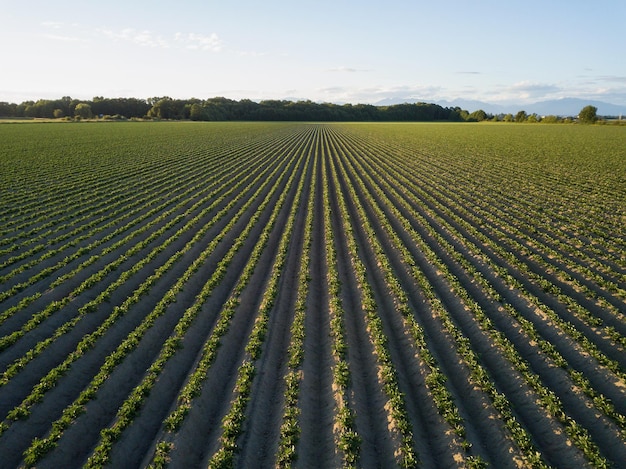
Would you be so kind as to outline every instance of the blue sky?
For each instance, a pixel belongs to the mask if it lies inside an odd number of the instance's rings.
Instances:
[[[391,97],[434,100],[471,99],[502,104],[525,103],[570,96],[626,105],[626,2],[622,0],[597,1],[581,0],[506,1],[498,0],[367,1],[323,0],[310,1],[116,0],[83,1],[0,0],[0,101],[18,102],[41,98],[139,97],[168,96],[179,98],[223,96],[234,99],[307,99],[331,102],[373,103]]]

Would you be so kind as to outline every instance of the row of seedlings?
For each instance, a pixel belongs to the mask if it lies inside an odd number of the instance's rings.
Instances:
[[[280,468],[291,467],[297,458],[297,447],[300,435],[299,414],[300,416],[299,401],[300,389],[302,381],[302,366],[304,358],[304,346],[307,305],[307,299],[309,295],[310,269],[310,259],[314,218],[314,206],[315,202],[318,158],[314,158],[310,189],[307,203],[302,255],[298,272],[297,295],[295,304],[294,317],[290,330],[291,341],[288,350],[288,371],[284,378],[285,391],[284,396],[285,400],[278,447],[276,454],[276,466]],[[315,156],[317,153],[317,146],[314,151]]]
[[[0,302],[4,301],[25,288],[51,275],[56,271],[90,253],[100,246],[104,246],[135,226],[147,220],[147,223],[104,249],[98,254],[93,254],[74,269],[60,276],[49,285],[50,290],[55,288],[104,256],[115,251],[135,237],[148,232],[179,211],[192,200],[200,197],[206,192],[232,177],[231,172],[236,170],[234,164],[225,166],[221,177],[214,176],[210,185],[205,187],[205,179],[216,167],[207,168],[201,175],[195,174],[187,188],[182,192],[180,177],[163,184],[162,195],[157,199],[153,188],[148,188],[144,192],[149,194],[150,199],[141,199],[137,208],[127,212],[128,206],[119,209],[108,215],[112,220],[82,236],[73,239],[67,244],[56,249],[50,249],[41,257],[21,266],[0,279],[4,282],[17,273],[31,267],[35,267],[43,260],[59,253],[70,246],[74,246],[95,236],[99,232],[119,225],[115,230],[103,236],[98,237],[88,245],[81,247],[55,264],[44,268],[39,268],[36,274],[32,275],[26,280],[0,293]],[[22,298],[18,304],[6,309],[0,316],[0,322],[4,322],[9,317],[22,309],[42,295],[38,291],[28,297]],[[146,206],[155,205],[159,199],[164,201],[143,214]],[[131,219],[125,225],[119,226],[123,219]],[[242,160],[236,167],[244,166],[247,160]],[[172,193],[171,187],[177,187],[178,194]],[[210,196],[215,196],[219,190],[214,190]],[[124,213],[124,217],[118,217],[119,213]]]
[[[84,337],[73,352],[69,354],[65,361],[50,371],[33,389],[30,395],[10,413],[6,421],[0,427],[2,431],[6,430],[10,422],[28,414],[32,406],[43,399],[45,392],[55,386],[58,381],[69,369],[71,365],[89,350],[95,346],[97,339],[104,336],[109,328],[146,294],[156,281],[192,248],[218,220],[223,219],[241,200],[245,201],[236,214],[232,215],[229,222],[187,269],[174,285],[164,295],[156,306],[105,361],[99,373],[76,401],[64,411],[63,415],[46,439],[34,441],[28,453],[32,460],[37,460],[54,446],[54,442],[59,439],[62,433],[83,410],[84,404],[94,397],[97,389],[116,366],[138,345],[141,338],[154,323],[158,317],[164,314],[168,305],[176,300],[176,294],[181,291],[190,278],[200,267],[220,242],[224,239],[253,203],[255,199],[266,187],[280,168],[278,165],[270,172],[271,167],[257,175],[255,179],[248,182],[248,187],[252,187],[260,181],[263,181],[252,197],[245,199],[246,191],[236,192],[238,184],[233,187],[229,194],[236,193],[229,203],[214,216],[212,222],[205,224],[185,246],[161,266],[120,305],[113,308],[113,312],[95,332]],[[198,223],[195,219],[190,221],[189,228]],[[46,451],[37,450],[42,446]],[[208,208],[203,214],[210,212]]]
[[[24,453],[24,461],[29,465],[35,464],[56,446],[56,442],[62,437],[63,433],[75,419],[85,411],[85,405],[96,396],[97,392],[117,365],[138,346],[141,339],[159,316],[165,314],[168,305],[176,300],[176,295],[183,289],[190,278],[212,253],[219,242],[229,233],[253,202],[273,180],[272,175],[282,168],[277,165],[272,173],[246,202],[223,229],[207,246],[200,255],[179,279],[174,286],[167,291],[154,309],[134,331],[129,334],[113,353],[109,355],[98,373],[75,401],[63,411],[63,416],[52,424],[52,429],[45,438],[35,438],[30,446]],[[166,341],[161,349],[159,356],[148,370],[142,381],[120,408],[114,424],[109,428],[102,429],[101,441],[94,455],[94,461],[102,456],[105,460],[113,442],[132,421],[134,415],[139,410],[167,361],[174,355],[188,329],[199,312],[203,303],[223,278],[230,263],[257,221],[262,211],[260,207],[247,224],[227,253],[218,264],[215,271],[203,286],[193,305],[185,311],[175,328],[173,333]],[[280,180],[288,171],[289,166],[286,165],[263,201],[261,206],[265,208],[269,203],[271,196],[276,192]],[[236,199],[246,193],[241,191]]]
[[[268,222],[265,226],[248,260],[220,311],[215,324],[203,346],[197,363],[189,375],[185,384],[180,390],[174,407],[164,421],[164,427],[163,432],[155,448],[155,452],[152,458],[152,465],[156,467],[166,467],[172,446],[171,441],[184,422],[193,405],[194,399],[202,393],[203,384],[216,357],[222,339],[228,331],[240,301],[240,297],[257,267],[260,258],[267,244],[271,232],[275,225],[281,208],[284,204],[288,193],[293,184],[297,172],[294,170],[289,178],[286,189],[282,191]],[[301,159],[298,163],[299,167]]]
[[[345,329],[345,318],[346,314],[341,297],[341,284],[339,277],[336,241],[331,219],[331,206],[329,188],[330,175],[323,152],[321,168],[324,183],[322,189],[324,236],[325,255],[327,271],[326,280],[328,291],[328,311],[330,323],[330,331],[332,340],[331,351],[333,360],[332,371],[332,386],[335,403],[334,424],[334,432],[335,446],[341,454],[341,467],[356,467],[358,463],[361,438],[356,430],[354,410],[350,406],[350,398],[351,374],[348,362],[348,348]]]
[[[398,442],[397,464],[402,467],[415,467],[420,463],[414,447],[412,428],[406,409],[404,398],[399,388],[396,371],[390,355],[382,322],[378,313],[378,307],[366,271],[365,265],[358,253],[358,246],[354,234],[344,196],[340,189],[334,158],[330,158],[330,178],[336,189],[336,196],[340,212],[341,228],[346,237],[346,241],[351,262],[356,281],[359,287],[361,299],[361,306],[370,340],[372,343],[378,364],[378,374],[383,386],[387,399],[389,426]],[[333,146],[329,151],[330,156],[337,152],[333,144],[327,141],[327,145]]]
[[[592,326],[603,326],[604,332],[614,337],[615,340],[626,344],[625,338],[616,331],[614,326],[603,324],[607,321],[618,326],[624,323],[624,314],[619,310],[626,295],[626,290],[619,287],[626,278],[608,266],[600,266],[596,257],[583,256],[571,239],[557,241],[548,234],[542,236],[552,239],[552,243],[542,242],[537,235],[536,221],[531,220],[529,215],[524,216],[518,209],[512,215],[509,209],[496,207],[492,204],[485,208],[487,194],[479,193],[477,197],[465,193],[463,199],[449,190],[450,184],[431,181],[433,188],[438,187],[457,208],[458,213],[473,226],[482,226],[488,220],[489,226],[481,228],[482,237],[498,238],[498,243],[505,252],[509,253],[508,257],[518,257],[516,263],[527,278],[540,289],[555,296],[571,310],[577,313],[583,321]],[[603,311],[604,320],[591,313],[571,295],[585,295],[587,301]],[[585,265],[597,265],[603,275],[592,270]],[[560,287],[550,280],[549,276],[556,277],[560,283]],[[470,207],[481,215],[476,215],[467,209]],[[510,206],[517,207],[516,203],[511,201]],[[550,244],[557,244],[559,248],[553,248]],[[569,255],[565,256],[562,251],[569,251]]]
[[[527,383],[537,394],[542,407],[563,425],[566,432],[587,458],[595,464],[606,464],[607,460],[601,455],[597,446],[591,439],[587,430],[568,415],[561,411],[563,405],[553,392],[542,383],[540,378],[533,370],[526,360],[521,357],[513,344],[498,330],[477,301],[465,289],[440,256],[436,254],[428,244],[412,226],[414,222],[416,226],[428,228],[431,237],[441,245],[441,240],[430,225],[415,212],[399,193],[382,178],[379,181],[392,196],[396,202],[416,220],[412,222],[405,218],[405,229],[412,231],[412,237],[418,244],[423,252],[428,252],[430,262],[438,267],[465,304],[482,330],[488,334],[508,361],[521,373]],[[379,194],[384,204],[392,208],[399,220],[405,217],[381,190]],[[445,245],[441,248],[443,252],[454,248]]]
[[[572,271],[579,274],[587,281],[593,280],[598,286],[624,298],[624,289],[616,287],[619,281],[623,286],[626,277],[615,270],[614,263],[606,264],[611,250],[604,245],[599,248],[594,244],[587,244],[582,240],[576,239],[575,235],[560,224],[555,223],[553,217],[543,221],[536,215],[544,210],[539,203],[532,204],[533,199],[527,200],[516,197],[505,191],[498,191],[496,200],[493,193],[489,193],[486,187],[478,185],[465,174],[462,183],[473,190],[466,192],[467,198],[464,205],[471,201],[471,206],[480,213],[481,218],[502,230],[509,233],[512,238],[521,238],[526,245],[522,252],[538,252],[544,260],[551,262],[560,261]],[[435,168],[434,179],[439,180],[442,188],[453,187],[461,182],[457,176],[453,178],[441,178],[441,172]],[[569,281],[567,273],[561,277],[565,281]],[[458,198],[458,194],[447,193],[451,197]],[[560,253],[568,253],[567,257]],[[615,261],[620,262],[619,256]],[[537,200],[543,200],[543,196]]]
[[[393,270],[390,260],[379,239],[376,230],[372,225],[361,202],[353,183],[357,185],[359,190],[367,199],[369,194],[362,185],[361,181],[349,177],[348,173],[354,174],[355,169],[351,166],[344,147],[339,143],[337,148],[340,159],[338,165],[342,179],[346,182],[347,189],[358,213],[357,225],[361,226],[373,252],[376,264],[382,273],[387,289],[385,293],[393,298],[393,303],[396,310],[401,316],[404,330],[411,335],[416,351],[416,357],[419,361],[425,385],[432,403],[457,437],[457,441],[447,441],[451,448],[456,446],[458,451],[465,454],[460,458],[455,454],[455,463],[467,465],[469,467],[481,467],[482,459],[478,456],[469,455],[471,444],[466,438],[466,431],[463,419],[451,393],[446,386],[447,379],[440,364],[428,347],[424,330],[415,317],[408,295]],[[401,242],[397,235],[392,229],[379,207],[370,201],[368,205],[374,212],[378,223],[386,226],[386,232],[396,246],[401,246]],[[414,261],[405,249],[397,251],[408,265],[413,265]]]
[[[237,373],[237,381],[233,392],[234,398],[227,413],[222,420],[222,433],[217,451],[212,455],[209,461],[209,467],[218,468],[230,467],[234,464],[237,448],[237,441],[242,432],[246,418],[246,409],[249,402],[253,387],[255,374],[257,370],[257,362],[261,356],[269,322],[278,294],[281,275],[287,260],[287,256],[293,235],[296,216],[297,212],[301,205],[301,200],[304,189],[306,178],[303,174],[299,181],[294,200],[291,206],[288,217],[283,229],[278,248],[266,286],[262,295],[252,331],[245,348],[246,355]],[[284,190],[278,205],[281,205],[288,192]],[[310,162],[310,153],[305,159]]]
[[[188,221],[171,236],[162,242],[129,269],[123,272],[98,295],[78,309],[78,315],[57,328],[53,335],[35,345],[26,355],[15,361],[5,370],[0,379],[0,385],[4,384],[53,342],[68,332],[88,313],[96,310],[98,306],[107,300],[115,289],[124,284],[133,275],[147,265],[169,246],[185,233],[192,233],[196,226],[202,227],[195,234],[194,239],[197,240],[238,202],[239,198],[230,200],[226,208],[220,211],[220,217],[215,216],[213,222],[201,224],[201,220],[239,190],[247,181],[250,187],[262,179],[260,174],[250,182],[248,178],[243,178],[222,194],[220,184],[230,179],[230,172],[218,179],[215,183],[216,188],[182,213],[157,230],[150,232],[153,227],[152,223],[146,225],[106,249],[102,254],[113,253],[140,232],[151,233],[146,239],[129,249],[125,253],[85,280],[76,288],[62,299],[51,303],[41,311],[37,313],[19,330],[0,339],[0,351],[14,343],[27,332],[36,328],[46,318],[68,304],[80,294],[99,282],[109,273],[134,254],[151,245],[158,237],[183,220]],[[186,205],[183,201],[170,210],[161,214],[156,220],[165,219]],[[166,264],[171,265],[187,251],[193,244],[188,244],[186,249],[177,252]],[[81,265],[69,274],[70,277],[77,274],[85,265]],[[199,213],[192,218],[187,218],[200,208]],[[143,287],[142,292],[147,294],[147,288]],[[166,271],[161,268],[160,271],[162,275]],[[157,280],[152,276],[151,281]],[[212,200],[209,205],[204,205]]]
[[[425,203],[420,207],[429,214],[434,223],[445,228],[458,243],[464,246],[502,278],[507,280],[508,288],[514,289],[531,304],[545,315],[551,318],[551,327],[555,327],[567,333],[570,338],[577,341],[584,354],[595,358],[603,367],[616,375],[617,379],[624,381],[626,377],[618,363],[608,358],[595,346],[570,324],[559,318],[555,312],[526,290],[521,282],[513,277],[507,268],[498,265],[483,253],[475,243],[465,238],[444,218],[438,217],[429,210]],[[502,305],[509,314],[517,320],[522,328],[544,353],[548,355],[557,365],[566,370],[577,387],[593,401],[598,409],[610,418],[620,427],[622,434],[626,435],[626,417],[616,410],[610,399],[595,389],[587,378],[580,372],[568,365],[565,359],[552,344],[542,337],[533,322],[523,317],[508,301]],[[496,301],[503,301],[503,294],[499,293],[476,269],[469,259],[456,252],[455,258]],[[472,224],[456,219],[456,223],[462,224],[464,230],[483,242],[481,246],[488,246],[508,261],[510,265],[517,266],[514,256],[493,242],[490,238],[480,235]],[[399,172],[393,175],[426,200],[430,199],[420,187],[409,183]],[[438,236],[438,242],[444,246],[448,245],[448,252],[454,253],[454,250],[443,237]],[[445,213],[447,208],[437,203],[438,210]],[[388,166],[386,171],[393,171]]]

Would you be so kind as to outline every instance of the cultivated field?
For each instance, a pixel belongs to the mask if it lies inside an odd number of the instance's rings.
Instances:
[[[624,467],[626,452],[626,128],[604,126],[481,124],[162,123],[0,124],[0,467],[38,466],[42,468],[101,467],[315,467]]]

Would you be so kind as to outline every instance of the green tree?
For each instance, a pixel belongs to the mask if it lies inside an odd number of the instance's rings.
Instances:
[[[75,116],[82,118],[91,118],[93,114],[92,115],[92,110],[90,105],[86,103],[80,103],[76,105],[74,112],[75,112]]]
[[[473,112],[468,116],[468,120],[480,122],[486,120],[488,116],[487,115],[485,111],[481,109],[480,109]]]
[[[516,113],[515,118],[514,117],[515,122],[524,122],[526,121],[528,117],[526,112],[523,110],[521,110]]]
[[[150,117],[161,119],[172,119],[177,117],[175,100],[169,97],[164,97],[157,100],[152,106],[148,113]]]
[[[65,116],[65,114],[63,110],[58,108],[54,110],[53,113],[54,118],[61,118]]]
[[[536,123],[541,121],[541,117],[539,116],[535,113],[529,115],[527,119],[528,122],[532,123]]]
[[[17,104],[5,102],[0,102],[0,116],[5,117],[12,117],[16,116]]]
[[[190,114],[190,119],[194,121],[206,120],[206,116],[202,105],[198,103],[195,103],[190,106],[189,116]]]
[[[548,115],[543,118],[541,122],[546,123],[557,123],[561,121],[561,120],[558,116],[554,115]]]
[[[29,117],[42,118],[52,118],[55,107],[55,102],[51,100],[40,99],[35,103],[29,104],[25,109],[25,116]]]
[[[64,96],[60,99],[55,101],[56,104],[56,108],[61,110],[62,111],[64,116],[70,116],[73,114],[73,110],[71,106],[72,102],[73,101],[71,97],[67,96]]]
[[[595,123],[598,119],[597,114],[597,107],[589,105],[583,108],[579,113],[578,117],[580,122],[584,124],[591,124]]]

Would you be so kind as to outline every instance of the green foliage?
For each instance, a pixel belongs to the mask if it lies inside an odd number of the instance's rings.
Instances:
[[[93,117],[93,115],[92,110],[90,105],[86,103],[79,103],[75,108],[74,113],[76,117],[79,117],[83,119],[87,119]]]
[[[522,122],[526,122],[528,118],[526,111],[522,110],[521,110],[517,112],[514,118],[514,121],[519,123]]]
[[[557,123],[562,122],[562,119],[560,117],[553,115],[547,115],[540,121],[543,123]]]
[[[542,118],[535,113],[533,113],[527,117],[527,122],[532,123],[534,123],[541,122]]]
[[[218,97],[202,100],[194,98],[188,99],[176,99],[166,96],[149,98],[145,100],[134,98],[113,98],[95,97],[90,101],[78,101],[66,96],[59,100],[50,100],[28,101],[21,104],[0,103],[0,117],[44,117],[48,118],[59,117],[54,114],[57,109],[65,116],[75,116],[83,120],[93,116],[112,116],[116,115],[126,118],[136,118],[178,120],[187,119],[198,121],[416,121],[464,121],[469,119],[469,113],[457,107],[449,108],[430,103],[401,104],[384,106],[320,103],[309,101],[266,100],[257,102],[246,99],[239,101]],[[90,106],[91,114],[86,111],[82,105]],[[78,106],[82,107],[76,112]]]
[[[598,119],[597,114],[597,107],[590,105],[586,105],[588,106],[583,107],[579,113],[578,118],[581,123],[586,124],[591,124],[595,123]]]
[[[471,113],[470,113],[467,119],[469,121],[473,121],[480,122],[488,119],[488,116],[486,112],[482,110],[478,110]]]
[[[587,412],[623,442],[626,420],[610,384],[625,380],[624,368],[614,359],[626,345],[620,302],[626,295],[616,267],[624,256],[624,128],[611,126],[334,124],[330,125],[155,123],[103,125],[0,125],[0,212],[0,263],[1,301],[11,302],[0,314],[3,351],[38,336],[41,325],[55,325],[3,369],[0,386],[16,385],[38,357],[62,347],[65,336],[81,331],[67,353],[33,381],[0,424],[0,446],[12,431],[27,426],[84,355],[93,354],[117,327],[135,321],[63,407],[37,439],[23,443],[25,465],[46,465],[45,454],[67,445],[65,431],[106,404],[92,402],[168,314],[175,313],[171,329],[155,346],[153,363],[148,363],[101,429],[88,466],[107,464],[127,429],[135,425],[160,384],[167,383],[167,363],[187,351],[193,324],[206,327],[194,350],[193,364],[158,437],[152,465],[165,467],[177,436],[205,386],[219,349],[241,307],[239,301],[263,258],[268,259],[256,308],[249,317],[249,336],[237,335],[241,342],[236,384],[213,463],[217,466],[237,464],[237,447],[246,422],[268,339],[287,259],[297,270],[292,310],[285,312],[283,371],[282,421],[275,465],[288,468],[298,457],[301,419],[300,387],[306,382],[307,307],[310,296],[323,291],[327,348],[329,400],[336,457],[347,466],[358,465],[361,440],[353,406],[359,397],[355,391],[353,323],[344,323],[357,315],[374,365],[386,421],[379,428],[389,432],[400,467],[418,465],[408,409],[424,404],[445,429],[445,436],[466,467],[485,467],[485,462],[471,451],[472,435],[465,431],[465,392],[478,394],[524,467],[546,467],[537,438],[523,423],[528,405],[562,431],[562,438],[593,467],[607,467],[612,443],[600,439],[579,412]],[[209,321],[198,321],[216,287],[228,276],[237,257],[244,257]],[[404,360],[414,358],[425,400],[416,400]],[[501,369],[506,369],[523,387],[522,393],[509,393]],[[310,263],[324,262],[325,279],[311,279]],[[459,359],[450,361],[434,344],[440,339]],[[290,155],[275,136],[288,137],[298,152]],[[395,348],[390,328],[401,334],[406,348]],[[546,375],[555,372],[566,387],[552,386]],[[580,401],[581,406],[563,406],[562,396]],[[343,303],[348,293],[354,308],[344,312]],[[196,279],[194,295],[180,295]],[[597,370],[610,379],[597,387]],[[311,243],[321,255],[311,260]],[[461,377],[449,375],[451,362]],[[143,307],[147,294],[155,300]]]
[[[195,103],[191,105],[190,109],[189,116],[191,120],[196,121],[208,120],[206,114],[202,105],[198,103]]]

